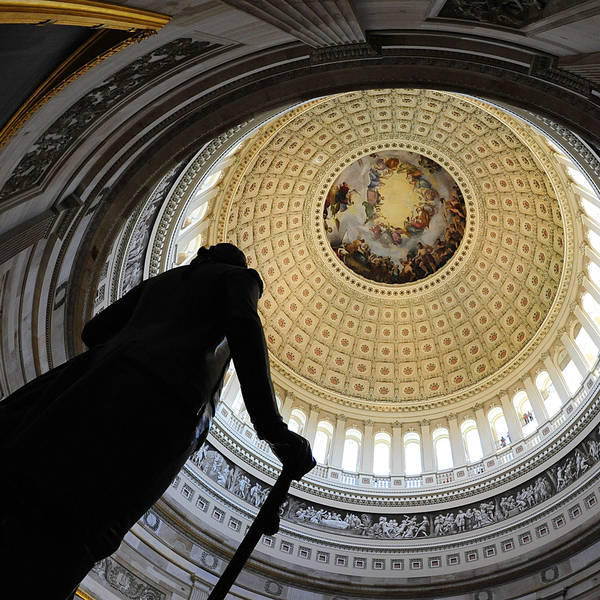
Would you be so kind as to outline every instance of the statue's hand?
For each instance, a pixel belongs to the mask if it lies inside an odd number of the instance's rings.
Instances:
[[[315,466],[316,462],[312,454],[310,443],[303,437],[291,431],[286,430],[275,440],[269,439],[267,440],[273,452],[282,463],[284,470],[288,471],[292,479],[299,480]]]

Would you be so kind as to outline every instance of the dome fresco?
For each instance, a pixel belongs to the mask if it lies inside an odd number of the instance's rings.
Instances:
[[[426,90],[399,89],[352,92],[309,102],[288,112],[261,128],[245,147],[221,193],[217,237],[240,245],[266,284],[260,307],[275,377],[356,409],[411,410],[462,402],[500,382],[531,357],[560,311],[567,284],[562,270],[568,248],[565,227],[571,227],[564,186],[548,159],[549,149],[527,124],[484,102],[455,94]]]
[[[454,254],[465,233],[466,211],[460,189],[443,167],[428,157],[408,151],[389,151],[361,157],[344,169],[330,189],[325,201],[323,216],[328,241],[341,262],[357,274],[370,280],[390,284],[399,284],[413,282],[432,274],[445,265]]]

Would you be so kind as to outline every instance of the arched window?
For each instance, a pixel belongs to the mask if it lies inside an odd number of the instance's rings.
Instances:
[[[600,305],[596,301],[589,293],[585,293],[582,297],[582,308],[600,329]]]
[[[594,342],[585,329],[581,326],[575,338],[575,343],[583,355],[587,362],[589,367],[595,364],[598,357],[599,350]]]
[[[231,405],[232,411],[234,414],[241,415],[245,408],[245,407],[241,390],[239,390],[234,399]]]
[[[326,464],[329,450],[330,447],[334,429],[332,424],[325,420],[318,423],[314,443],[312,447],[313,455],[318,463],[322,464]]]
[[[343,470],[356,472],[358,469],[358,462],[362,437],[361,432],[353,428],[351,428],[346,431],[345,441],[343,451],[342,466]]]
[[[587,215],[594,221],[600,224],[600,209],[593,203],[585,198],[581,198],[580,202],[581,202],[582,207]]]
[[[382,475],[386,476],[390,474],[391,444],[391,436],[385,432],[379,432],[375,435],[374,442],[373,473],[377,475]]]
[[[497,446],[501,448],[506,446],[511,442],[506,421],[501,407],[495,406],[488,413],[488,421]]]
[[[522,390],[517,392],[513,398],[513,404],[517,413],[522,430],[524,435],[527,436],[534,432],[537,428],[537,422],[530,402],[525,391]]]
[[[599,266],[595,263],[596,262],[590,261],[588,265],[588,273],[590,281],[596,281],[596,282],[600,281],[600,266]]]
[[[590,244],[591,247],[598,252],[600,252],[600,236],[598,236],[595,232],[587,230],[589,231],[587,233]]]
[[[594,194],[594,190],[591,188],[589,183],[586,177],[571,163],[567,167],[567,171],[571,180],[581,187],[588,191],[589,194]]]
[[[468,461],[472,463],[480,460],[483,456],[482,448],[476,422],[472,419],[466,419],[461,425],[461,431]]]
[[[203,180],[198,188],[194,192],[196,195],[201,194],[207,191],[216,185],[220,179],[222,174],[222,170],[218,170],[211,174]]]
[[[415,432],[409,432],[404,435],[405,475],[419,475],[422,471],[421,447],[419,434]]]
[[[203,244],[203,238],[202,234],[198,234],[192,239],[181,247],[178,245],[177,249],[176,264],[177,266],[183,265],[192,260],[196,254],[198,250]]]
[[[561,401],[549,375],[546,371],[542,371],[536,378],[536,385],[544,401],[545,406],[549,416],[551,417],[558,413],[562,406]]]
[[[231,361],[225,374],[225,375],[223,383],[223,389],[227,386],[231,378],[231,377],[236,376],[235,368],[233,362],[234,361]]]
[[[296,433],[301,434],[304,429],[306,422],[306,414],[300,409],[296,408],[291,411],[290,417],[288,423],[288,428],[292,431]]]
[[[571,361],[565,352],[559,361],[559,365],[564,365],[561,370],[568,389],[571,394],[574,394],[579,388],[583,379],[583,377],[572,360]]]
[[[224,158],[228,158],[232,156],[241,149],[241,148],[244,144],[245,140],[241,140],[232,147],[224,156]]]
[[[434,429],[432,436],[437,469],[440,470],[444,470],[453,468],[453,459],[448,429],[441,427]]]
[[[202,220],[206,214],[209,205],[209,201],[203,201],[200,205],[187,215],[181,226],[182,231],[187,229],[191,225]]]

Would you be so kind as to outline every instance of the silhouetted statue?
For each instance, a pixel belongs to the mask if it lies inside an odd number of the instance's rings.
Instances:
[[[115,552],[127,531],[164,492],[191,454],[199,448],[207,434],[231,357],[234,363],[246,406],[258,436],[268,442],[280,461],[300,477],[315,465],[308,442],[288,429],[278,411],[270,377],[267,349],[256,305],[263,288],[258,272],[247,268],[244,253],[229,243],[201,249],[189,266],[178,267],[140,284],[94,318],[85,327],[81,337],[90,350],[28,384],[0,403],[0,433],[2,480],[0,499],[0,588],[4,597],[10,577],[23,591],[32,577],[43,587],[44,598],[62,600],[70,595],[95,562]]]

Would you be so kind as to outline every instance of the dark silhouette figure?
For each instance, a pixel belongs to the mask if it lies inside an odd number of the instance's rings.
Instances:
[[[315,464],[308,441],[289,430],[278,411],[270,377],[266,344],[256,306],[263,287],[258,272],[247,268],[244,254],[232,244],[219,244],[208,249],[202,248],[189,266],[179,267],[142,283],[87,323],[81,337],[90,350],[31,382],[0,403],[0,454],[3,490],[0,496],[0,585],[4,595],[11,580],[21,591],[31,577],[43,583],[45,599],[65,600],[97,561],[115,552],[126,532],[163,493],[192,453],[198,449],[206,437],[231,357],[239,378],[246,407],[259,437],[268,441],[279,460],[299,479]]]

